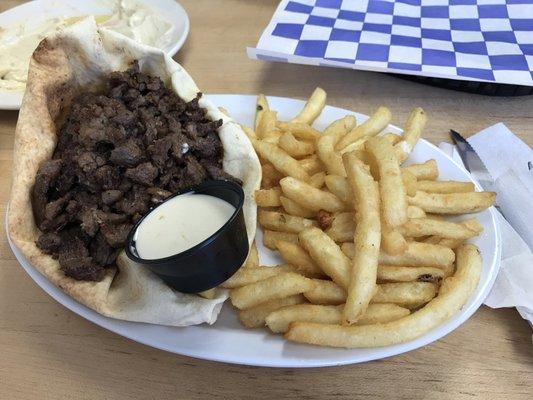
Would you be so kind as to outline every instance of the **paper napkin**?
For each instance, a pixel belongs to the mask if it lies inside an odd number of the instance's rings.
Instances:
[[[455,79],[485,81],[533,86],[533,0],[282,0],[255,48],[248,48],[248,54],[252,58],[264,60],[368,70]]]
[[[529,170],[528,163],[533,161],[533,150],[511,132],[501,123],[490,127],[468,138],[469,142],[483,161],[495,181],[493,185],[483,189],[497,191],[497,203],[505,217],[498,213],[498,218],[501,230],[502,254],[500,271],[490,294],[485,300],[486,305],[493,308],[516,307],[523,318],[533,324],[533,254],[527,242],[533,237],[533,202],[533,171]],[[463,164],[455,146],[448,143],[442,143],[438,146],[459,163]]]

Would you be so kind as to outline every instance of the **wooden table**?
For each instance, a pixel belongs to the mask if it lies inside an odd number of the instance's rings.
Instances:
[[[266,369],[213,363],[170,354],[141,345],[109,332],[83,319],[52,300],[27,276],[10,251],[3,228],[0,234],[0,399],[159,399],[249,398],[266,399],[281,397],[297,399],[325,398],[414,399],[430,398],[469,399],[527,399],[533,394],[533,359],[531,329],[514,309],[493,310],[483,306],[468,322],[438,342],[404,355],[365,364],[323,369]],[[262,92],[271,95],[305,98],[317,84],[327,90],[330,104],[369,113],[379,105],[387,105],[394,113],[393,123],[402,124],[413,106],[423,106],[431,119],[425,136],[435,143],[446,140],[450,128],[469,134],[501,121],[529,144],[533,144],[533,97],[511,98],[493,98],[459,93],[408,82],[386,75],[365,72],[252,61],[246,55],[245,46],[254,46],[276,7],[276,0],[181,0],[191,18],[191,33],[177,60],[185,66],[205,92],[255,94]],[[0,112],[0,207],[4,215],[9,196],[13,141],[17,112]],[[17,0],[3,0],[0,4],[0,12],[23,2]]]

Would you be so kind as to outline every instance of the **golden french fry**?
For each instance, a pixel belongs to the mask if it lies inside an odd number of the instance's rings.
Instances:
[[[249,253],[243,266],[243,268],[255,268],[259,266],[259,259],[258,252],[255,239],[250,248]]]
[[[304,295],[308,301],[314,304],[329,305],[339,305],[345,303],[346,299],[346,292],[343,288],[332,281],[319,279],[313,279],[314,288],[304,293]]]
[[[348,287],[350,280],[350,261],[342,252],[338,245],[326,234],[321,230],[317,228],[310,228],[303,231],[299,234],[299,239],[301,244],[308,252],[311,257],[322,270],[335,282],[344,288]]]
[[[231,290],[230,297],[232,304],[239,309],[247,309],[258,305],[267,301],[286,297],[305,292],[313,288],[313,281],[298,274],[291,272],[284,272],[263,280],[241,287]]]
[[[303,123],[311,125],[314,121],[320,114],[325,106],[327,94],[321,87],[317,87],[312,94],[301,111],[291,122],[296,123]]]
[[[408,170],[402,170],[401,172],[402,178],[407,195],[411,196],[415,196],[418,187],[418,183],[416,177]]]
[[[257,136],[255,132],[252,128],[249,127],[244,125],[241,125],[241,127],[242,129],[250,140],[255,139],[257,139]]]
[[[432,236],[427,240],[431,239],[436,240],[436,243],[453,249],[457,248],[458,246],[462,244],[463,240],[460,239],[444,238],[437,236]],[[483,231],[483,227],[475,218],[467,220],[461,221],[461,225],[474,232],[476,236],[481,234]]]
[[[468,229],[464,224],[441,220],[437,220],[430,218],[416,218],[414,219],[410,219],[400,228],[403,234],[410,237],[422,237],[432,235],[436,235],[445,238],[457,239],[464,240],[476,236],[478,232]]]
[[[382,218],[381,225],[381,246],[382,250],[388,254],[394,255],[398,255],[404,253],[407,248],[407,242],[406,240],[400,231],[401,228],[391,228]]]
[[[313,322],[318,323],[329,323],[331,324],[340,323],[342,312],[342,306],[328,306],[308,304],[301,304],[297,305],[284,307],[273,312],[266,317],[265,321],[268,328],[274,333],[282,333],[287,331],[290,323],[297,321]]]
[[[312,175],[322,171],[325,169],[322,163],[316,154],[314,154],[298,161],[301,167],[310,175]]]
[[[421,164],[414,164],[402,167],[402,171],[408,171],[414,175],[418,180],[437,180],[439,173],[438,168],[435,160],[431,159]]]
[[[343,323],[350,324],[356,322],[359,317],[364,314],[376,287],[377,268],[381,237],[380,204],[378,184],[374,180],[367,166],[352,153],[347,153],[343,157],[348,178],[348,182],[355,201],[356,215],[356,226],[354,236],[354,243],[357,250],[354,256],[353,260],[346,304],[343,313]]]
[[[412,267],[432,267],[444,269],[454,262],[455,257],[454,253],[450,248],[436,244],[416,242],[408,242],[408,248],[402,255],[390,255],[382,251],[379,257],[379,264],[388,265]],[[340,246],[342,251],[348,258],[353,258],[355,251],[355,247],[353,243],[344,243]]]
[[[283,266],[268,267],[266,266],[259,266],[261,267],[249,268],[241,268],[231,277],[220,285],[220,287],[228,289],[232,289],[245,286],[253,283],[261,281],[284,272],[290,272],[290,269]]]
[[[331,212],[337,212],[342,210],[345,208],[345,204],[333,194],[316,188],[306,183],[291,177],[286,177],[280,180],[280,185],[285,196],[296,202],[306,208],[314,211],[325,210]]]
[[[403,163],[412,151],[419,139],[427,121],[427,116],[422,108],[415,108],[411,113],[405,125],[402,140],[394,146],[394,150],[399,163]]]
[[[259,94],[257,98],[256,107],[256,111],[254,125],[255,130],[257,130],[261,119],[264,112],[266,112],[270,111],[269,105],[265,95],[261,94]]]
[[[379,303],[392,303],[400,305],[407,308],[416,308],[429,302],[437,294],[437,285],[430,282],[401,282],[399,283],[386,283],[377,285],[378,289],[372,298],[372,302]]]
[[[276,145],[259,140],[252,140],[252,143],[255,149],[261,157],[269,161],[273,165],[275,169],[284,174],[301,180],[307,182],[311,176],[304,170],[297,160],[293,158],[283,150],[276,146]]]
[[[278,250],[285,261],[289,264],[295,267],[296,271],[309,278],[318,278],[325,277],[324,273],[318,265],[313,260],[309,255],[306,250],[299,245],[294,243],[283,241],[278,241],[276,244]]]
[[[382,251],[379,256],[379,264],[402,266],[421,267],[431,267],[444,268],[454,262],[455,256],[452,250],[443,246],[417,242],[408,242],[408,246],[405,252],[399,255],[390,255]]]
[[[298,233],[308,228],[316,226],[316,222],[312,220],[300,217],[293,216],[278,212],[272,211],[258,210],[258,220],[260,225],[269,230],[292,233]]]
[[[261,187],[267,189],[274,187],[278,185],[280,179],[283,178],[283,174],[276,170],[272,164],[267,163],[262,165],[262,176]]]
[[[288,330],[290,323],[295,322],[312,322],[326,324],[337,324],[341,323],[343,306],[329,306],[309,304],[298,304],[300,305],[289,306],[281,308],[269,314],[265,320],[266,324],[273,333],[282,333]],[[401,307],[395,304],[370,304],[364,315],[357,321],[356,325],[363,325],[389,322],[401,318],[410,314],[409,309]]]
[[[416,218],[424,218],[426,217],[426,213],[419,207],[409,205],[407,209],[407,214],[409,219]]]
[[[393,145],[394,145],[399,142],[402,138],[400,135],[388,132],[390,133],[383,134],[382,137],[387,140]]]
[[[409,204],[417,206],[421,208],[426,212],[440,214],[458,214],[473,213],[481,211],[491,206],[495,203],[496,193],[492,192],[477,192],[455,193],[442,194],[436,193],[429,193],[418,191],[416,195],[412,197],[408,197]]]
[[[288,132],[281,135],[278,142],[278,146],[282,149],[286,151],[289,155],[295,158],[299,158],[313,154],[315,151],[314,145],[308,142],[302,141],[297,140],[294,135]]]
[[[352,195],[351,195],[349,186],[346,178],[338,175],[326,175],[325,179],[325,183],[328,190],[336,196],[342,201],[347,204],[353,203],[352,199]]]
[[[445,181],[419,180],[416,185],[417,190],[433,193],[452,193],[471,192],[475,191],[475,185],[471,182]],[[414,194],[408,194],[411,196],[416,195],[416,191]]]
[[[281,187],[273,187],[275,188],[256,190],[255,193],[255,199],[258,207],[277,207],[281,205],[280,199],[281,191]]]
[[[342,157],[339,153],[335,151],[335,145],[346,133],[349,130],[355,125],[356,121],[353,116],[347,115],[345,117],[335,121],[326,128],[323,135],[318,140],[316,144],[318,156],[325,166],[329,174],[344,176],[346,176],[346,172],[342,161]]]
[[[366,136],[375,136],[385,128],[386,128],[390,121],[392,116],[390,110],[385,107],[379,107],[370,118],[360,125],[356,127],[343,137],[336,145],[336,150],[341,150],[360,139]]]
[[[387,282],[411,282],[415,281],[424,282],[431,282],[438,283],[444,276],[444,270],[439,268],[429,267],[405,267],[399,266],[379,265],[378,267],[377,278],[378,282],[382,283]]]
[[[352,115],[346,115],[345,117],[338,119],[334,121],[326,128],[321,136],[334,135],[340,135],[341,137],[356,126],[357,122],[356,118]]]
[[[317,140],[321,135],[321,133],[309,125],[304,123],[286,122],[282,122],[278,121],[276,125],[281,131],[288,132],[292,133],[296,138],[306,140]]]
[[[472,245],[462,245],[457,252],[457,269],[454,275],[444,280],[439,291],[439,295],[431,301],[424,307],[408,316],[389,323],[351,327],[297,322],[290,324],[289,330],[284,337],[290,340],[305,343],[349,348],[387,346],[412,340],[437,327],[460,310],[466,303],[478,284],[482,268],[482,261],[478,249]]]
[[[295,216],[306,218],[314,218],[316,212],[308,209],[304,207],[298,203],[286,197],[282,196],[281,195],[280,200],[284,210],[289,214]]]
[[[407,198],[405,189],[397,160],[394,155],[394,151],[392,145],[385,139],[378,137],[373,137],[366,142],[365,147],[368,153],[377,167],[379,178],[379,189],[381,201],[381,207],[383,214],[384,221],[392,228],[397,227],[403,224],[407,221]]]
[[[273,300],[257,305],[259,306],[250,308],[246,310],[242,310],[238,312],[238,317],[241,323],[247,328],[257,328],[265,326],[265,318],[274,311],[283,307],[304,303],[306,299],[300,294]]]
[[[356,152],[364,151],[364,147],[366,142],[368,139],[368,137],[364,137],[351,144],[340,150],[336,150],[341,154],[339,155],[342,155],[349,152],[358,151]]]
[[[354,239],[355,225],[354,214],[351,212],[343,212],[343,213],[334,214],[334,218],[330,228],[325,231],[328,236],[332,238],[336,242],[344,242],[352,240]]]
[[[326,174],[325,172],[318,172],[316,173],[310,177],[310,181],[308,183],[312,186],[318,189],[322,188],[324,186]]]
[[[298,244],[299,243],[298,239],[298,235],[293,233],[282,232],[269,230],[264,230],[263,235],[263,242],[264,246],[272,250],[277,250],[277,241],[284,241]]]
[[[258,138],[262,140],[275,138],[278,139],[280,135],[280,131],[276,128],[277,115],[276,111],[269,110],[267,111],[263,111],[256,129],[256,134]],[[276,142],[277,140],[273,141]]]

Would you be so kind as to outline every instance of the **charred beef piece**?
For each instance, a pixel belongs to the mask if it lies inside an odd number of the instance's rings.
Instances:
[[[132,225],[155,204],[159,203],[177,191],[185,190],[208,179],[224,179],[237,181],[222,170],[221,162],[223,150],[217,131],[223,121],[211,121],[199,105],[200,93],[191,102],[185,102],[173,92],[167,89],[159,78],[140,73],[137,63],[125,72],[114,72],[108,76],[108,86],[105,93],[82,93],[72,102],[71,109],[58,134],[57,146],[51,160],[43,163],[38,172],[31,196],[35,222],[43,233],[37,241],[38,248],[59,260],[61,268],[67,276],[82,280],[101,280],[105,274],[105,267],[113,265],[126,240]]]

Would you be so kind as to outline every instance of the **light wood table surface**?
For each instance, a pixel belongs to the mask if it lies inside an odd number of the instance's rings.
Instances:
[[[27,276],[10,251],[3,228],[0,233],[0,399],[24,400],[37,399],[176,399],[237,398],[346,399],[362,398],[373,399],[531,399],[533,395],[533,351],[531,330],[514,309],[493,310],[484,306],[460,328],[437,342],[407,354],[365,364],[322,369],[265,369],[208,362],[170,354],[141,345],[109,332],[79,317],[51,299]],[[393,123],[401,125],[413,106],[423,106],[430,117],[425,137],[435,143],[448,139],[447,131],[453,128],[468,135],[501,121],[529,144],[533,144],[533,97],[507,98],[483,97],[430,87],[375,73],[261,62],[248,59],[245,46],[254,46],[277,5],[274,0],[181,0],[191,19],[190,36],[177,58],[187,69],[205,93],[265,94],[299,98],[305,98],[317,84],[327,90],[329,104],[369,113],[379,105],[387,105],[394,114]],[[3,222],[9,195],[13,141],[17,112],[0,111],[0,202]],[[23,2],[18,0],[1,0],[0,12]]]

